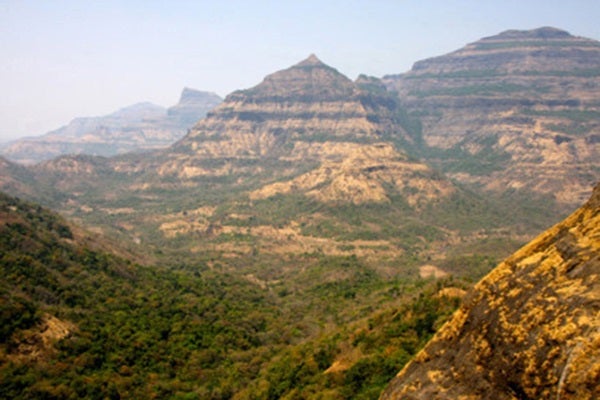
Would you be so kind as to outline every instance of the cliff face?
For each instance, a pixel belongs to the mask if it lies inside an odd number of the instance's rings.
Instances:
[[[222,105],[208,115],[206,119],[199,122],[185,138],[174,147],[179,151],[191,150],[195,156],[214,157],[276,157],[282,154],[289,154],[295,141],[310,141],[321,142],[325,140],[337,138],[350,141],[376,139],[377,127],[367,119],[367,111],[358,98],[358,88],[347,78],[332,68],[324,64],[313,55],[295,66],[267,76],[262,83],[251,89],[234,92],[227,97]]]
[[[185,137],[167,149],[145,154],[130,154],[119,157],[65,156],[38,164],[31,169],[35,186],[48,194],[44,204],[53,204],[63,212],[93,226],[97,232],[109,232],[137,243],[148,241],[163,249],[166,241],[199,252],[211,250],[234,257],[257,254],[300,254],[316,252],[335,256],[361,255],[388,261],[409,252],[427,258],[442,256],[438,249],[459,240],[467,247],[487,238],[506,236],[507,227],[514,227],[521,234],[531,234],[534,224],[544,223],[531,216],[531,202],[515,204],[509,207],[456,186],[442,174],[405,152],[404,148],[419,146],[419,140],[413,119],[399,106],[399,100],[376,79],[361,76],[355,83],[313,56],[297,64],[269,75],[254,88],[235,92],[193,127]],[[509,250],[493,245],[492,253],[504,257]],[[559,218],[548,213],[541,218]],[[484,225],[486,232],[477,232]]]
[[[448,182],[438,177],[426,165],[410,160],[390,142],[392,136],[409,137],[395,121],[396,101],[387,93],[368,92],[312,55],[305,60],[289,68],[267,76],[262,83],[251,89],[235,92],[228,96],[223,103],[195,126],[186,137],[176,144],[158,171],[161,176],[175,176],[184,180],[204,176],[221,176],[242,171],[255,174],[265,171],[265,161],[284,163],[288,166],[288,178],[282,179],[273,171],[276,183],[268,183],[251,193],[251,197],[257,199],[293,192],[302,193],[319,200],[358,203],[388,201],[388,193],[384,187],[390,187],[400,191],[411,191],[413,199],[408,200],[412,204],[433,197],[448,195],[453,189]],[[206,168],[210,160],[220,161],[221,168]],[[243,166],[238,165],[240,160],[246,160]]]
[[[575,36],[555,28],[541,28],[530,31],[509,31],[478,41],[450,54],[417,62],[411,71],[405,74],[385,77],[384,81],[389,88],[397,91],[404,107],[422,119],[423,156],[459,181],[475,184],[491,190],[522,189],[552,195],[560,202],[576,206],[589,196],[589,189],[599,179],[600,141],[600,79],[600,42]]]
[[[23,164],[33,164],[67,154],[80,154],[110,156],[137,151],[148,151],[167,147],[185,135],[188,129],[211,109],[220,103],[221,99],[213,93],[202,92],[185,88],[178,104],[168,109],[149,103],[138,103],[105,116],[76,118],[67,125],[41,136],[24,138],[7,144],[0,148],[0,154],[13,161]]]
[[[590,201],[565,220],[542,234],[503,262],[478,284],[466,298],[463,305],[414,360],[403,369],[382,395],[382,399],[454,399],[458,398],[479,399],[594,399],[600,396],[600,323],[598,316],[600,304],[600,185],[597,185]]]

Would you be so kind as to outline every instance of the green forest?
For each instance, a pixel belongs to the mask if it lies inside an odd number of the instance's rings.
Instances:
[[[442,293],[459,293],[469,284],[456,278],[436,281],[383,275],[357,258],[308,254],[280,262],[294,266],[277,279],[263,280],[259,277],[241,274],[227,262],[197,255],[196,261],[178,261],[172,257],[150,264],[114,255],[102,238],[74,227],[55,214],[35,204],[0,195],[0,338],[0,399],[125,399],[132,398],[217,399],[375,399],[398,370],[419,350],[460,303],[459,297],[446,297]],[[68,326],[67,333],[52,340],[50,319]]]

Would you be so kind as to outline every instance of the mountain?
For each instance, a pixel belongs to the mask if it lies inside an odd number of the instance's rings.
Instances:
[[[237,258],[252,255],[279,257],[283,254],[323,253],[334,256],[358,255],[391,260],[408,252],[422,251],[428,238],[446,240],[464,229],[465,242],[482,239],[473,233],[473,225],[459,223],[461,215],[476,215],[489,222],[490,237],[500,233],[494,229],[516,222],[514,207],[507,217],[501,207],[492,206],[486,199],[456,186],[440,173],[407,153],[399,144],[412,142],[402,123],[405,115],[398,107],[398,100],[382,86],[370,84],[367,78],[354,82],[312,55],[297,64],[269,75],[255,87],[234,92],[189,131],[185,137],[155,157],[119,169],[123,182],[133,178],[125,189],[97,193],[103,201],[84,194],[70,204],[70,211],[82,206],[119,214],[119,225],[130,227],[119,232],[147,238],[150,231],[154,243],[177,242],[179,246],[190,246],[197,251],[214,251]],[[95,221],[111,219],[95,217]],[[131,211],[120,214],[125,207]],[[140,204],[139,211],[132,204]],[[75,212],[85,218],[87,214]]]
[[[160,151],[107,158],[87,155],[64,156],[30,167],[37,188],[53,194],[42,200],[63,214],[97,232],[117,237],[124,242],[143,244],[150,253],[191,258],[200,253],[237,262],[244,259],[249,273],[256,273],[267,265],[270,272],[287,266],[280,256],[325,255],[335,257],[359,256],[378,268],[394,271],[399,263],[413,274],[480,274],[495,257],[503,257],[530,235],[558,218],[547,205],[526,197],[508,204],[457,185],[407,151],[418,145],[418,138],[411,133],[414,123],[395,97],[376,78],[360,77],[355,83],[311,54],[305,61],[269,75],[255,87],[234,92],[176,143]],[[469,254],[467,260],[443,250],[452,242]]]
[[[84,154],[110,156],[137,151],[147,151],[167,147],[186,134],[187,129],[204,116],[211,109],[220,103],[221,99],[216,94],[185,88],[178,104],[168,109],[149,103],[140,103],[126,107],[106,116],[96,117],[77,118],[67,125],[38,137],[25,138],[4,145],[0,150],[0,154],[13,161],[25,164],[32,164],[67,154]]]
[[[392,90],[397,91],[401,103],[412,116],[420,119],[422,126],[413,133],[421,138],[420,155],[458,181],[497,191],[521,190],[546,195],[574,208],[589,196],[589,188],[600,179],[600,124],[600,100],[598,78],[600,74],[600,42],[575,36],[554,28],[541,28],[528,31],[511,30],[477,41],[449,54],[417,62],[406,74],[385,76],[382,81]]]
[[[228,160],[265,161],[287,164],[286,170],[292,171],[300,164],[315,163],[315,168],[291,178],[278,178],[276,182],[262,187],[249,194],[252,199],[265,199],[281,193],[300,192],[323,201],[356,203],[390,201],[384,184],[399,191],[411,192],[409,203],[413,204],[432,196],[443,196],[453,192],[449,182],[438,179],[430,168],[413,160],[393,146],[390,138],[395,135],[404,136],[403,129],[394,122],[395,102],[386,96],[361,90],[357,85],[336,70],[324,64],[316,56],[312,56],[290,68],[267,76],[262,83],[250,89],[231,93],[222,104],[190,130],[187,136],[174,145],[167,161],[161,165],[159,172],[162,176],[174,175],[181,179],[189,179],[202,175],[222,175],[236,169]],[[210,170],[204,167],[209,160],[220,160],[224,162],[223,167]],[[238,168],[248,171],[254,168],[246,165]],[[254,171],[264,167],[255,164]]]
[[[176,105],[167,109],[167,115],[169,119],[176,120],[181,126],[190,127],[194,125],[199,120],[205,116],[208,112],[221,103],[223,99],[213,93],[200,91],[189,88],[184,88],[179,101]],[[172,144],[175,141],[172,141],[168,144]]]
[[[591,399],[600,397],[600,346],[600,322],[598,318],[600,282],[600,185],[597,185],[589,201],[565,220],[546,231],[499,265],[467,295],[461,307],[410,364],[405,367],[387,388],[381,399],[449,399],[462,398],[485,399],[536,399],[540,398]]]
[[[436,170],[424,158],[437,162],[435,149],[425,145],[417,112],[411,110],[377,78],[361,76],[354,82],[312,55],[298,64],[271,74],[254,87],[232,93],[176,143],[160,150],[107,157],[85,154],[65,155],[27,167],[4,160],[0,163],[0,188],[30,199],[35,196],[61,214],[61,218],[39,206],[0,195],[0,328],[0,398],[376,398],[393,376],[415,355],[457,308],[464,289],[541,230],[553,223],[569,208],[553,209],[550,199],[525,190],[499,194],[447,178],[449,163]],[[170,114],[185,119],[184,106]]]

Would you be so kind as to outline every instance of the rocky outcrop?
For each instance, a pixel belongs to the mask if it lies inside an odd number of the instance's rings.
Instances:
[[[417,62],[411,71],[405,74],[384,77],[384,81],[389,88],[397,91],[402,104],[409,112],[419,116],[422,123],[422,155],[457,180],[497,191],[524,189],[536,193],[552,195],[561,203],[575,207],[589,196],[590,188],[600,177],[599,119],[600,115],[600,42],[571,35],[555,28],[541,28],[529,31],[509,31],[472,43],[453,53]]]
[[[184,88],[179,101],[175,106],[170,107],[167,111],[168,119],[180,126],[186,129],[191,127],[202,118],[211,110],[221,103],[223,99],[214,93],[201,91],[189,88]],[[175,140],[168,143],[173,144]],[[176,140],[180,139],[182,137],[177,137]]]
[[[168,109],[149,103],[139,103],[119,110],[106,116],[77,118],[67,125],[41,136],[21,139],[7,144],[0,148],[0,154],[13,161],[25,164],[33,164],[67,154],[83,154],[105,156],[112,156],[129,152],[148,151],[167,147],[185,135],[188,129],[211,109],[220,103],[221,99],[213,93],[202,92],[185,88],[177,105]]]
[[[600,397],[600,320],[597,313],[600,307],[600,185],[598,185],[589,201],[564,221],[546,231],[503,262],[478,284],[466,298],[462,306],[425,347],[397,376],[382,395],[382,399],[593,399]]]

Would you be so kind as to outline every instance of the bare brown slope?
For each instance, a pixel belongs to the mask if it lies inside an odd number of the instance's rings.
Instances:
[[[391,383],[383,394],[381,399],[594,399],[600,397],[600,202],[600,185],[597,185],[590,200],[564,221],[548,230],[503,262],[477,285],[454,316],[436,335],[411,363],[407,365]]]

